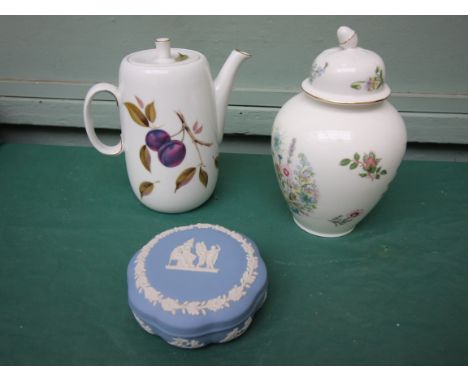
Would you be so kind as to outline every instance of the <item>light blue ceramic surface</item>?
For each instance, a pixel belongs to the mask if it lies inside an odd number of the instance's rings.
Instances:
[[[226,342],[239,336],[246,330],[252,321],[252,316],[261,306],[266,298],[267,274],[265,265],[254,242],[240,234],[220,226],[198,224],[191,226],[179,227],[163,232],[158,235],[133,256],[128,267],[128,292],[130,307],[140,325],[151,334],[157,334],[172,345],[188,348],[197,348],[212,343]]]

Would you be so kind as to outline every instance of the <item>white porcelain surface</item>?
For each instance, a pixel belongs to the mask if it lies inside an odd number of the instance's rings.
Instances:
[[[338,29],[337,34],[340,47],[328,49],[317,56],[312,65],[310,75],[302,82],[302,89],[313,97],[333,103],[366,103],[379,101],[385,99],[390,95],[391,91],[385,80],[386,71],[382,58],[376,53],[356,46],[358,42],[357,34],[350,28],[343,26]]]
[[[314,61],[311,77],[303,82],[303,91],[285,103],[275,118],[272,133],[272,151],[274,165],[280,187],[296,224],[305,231],[311,234],[324,237],[339,237],[350,233],[361,220],[368,214],[381,198],[394,178],[404,155],[407,138],[405,124],[396,109],[385,99],[391,91],[383,79],[384,63],[378,55],[372,52],[357,48],[358,39],[356,33],[348,27],[340,27],[337,32],[340,47],[326,50]],[[379,79],[359,82],[350,87],[356,77],[373,76],[366,73],[376,67],[383,71],[378,73]]]
[[[241,62],[250,56],[243,52],[233,51],[218,75],[216,82],[212,80],[207,60],[201,53],[185,49],[171,49],[169,38],[156,39],[156,48],[131,54],[123,59],[120,67],[118,88],[110,84],[97,84],[90,89],[85,99],[84,110],[85,127],[91,142],[102,154],[115,155],[125,151],[126,167],[131,186],[136,196],[144,205],[157,211],[173,213],[187,211],[197,207],[207,200],[214,190],[218,175],[218,144],[222,141],[225,111],[234,76]],[[90,111],[90,104],[94,95],[102,90],[113,94],[119,105],[122,132],[120,144],[113,146],[104,145],[96,136]]]
[[[404,123],[396,109],[387,101],[363,106],[335,105],[317,101],[305,93],[300,93],[287,102],[279,112],[274,122],[272,136],[273,159],[280,186],[296,222],[301,228],[312,234],[327,237],[337,237],[349,233],[372,209],[384,194],[395,175],[403,157],[406,145],[406,131]]]

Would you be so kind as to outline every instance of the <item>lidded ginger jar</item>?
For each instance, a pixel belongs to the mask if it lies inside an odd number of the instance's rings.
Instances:
[[[386,69],[382,59],[377,53],[358,47],[357,33],[345,26],[338,28],[337,35],[340,46],[325,50],[313,61],[310,74],[302,83],[302,92],[285,103],[275,118],[272,133],[272,155],[279,184],[297,225],[304,230],[312,234],[325,237],[338,237],[350,233],[361,220],[368,214],[381,198],[396,174],[405,152],[407,138],[405,124],[397,111],[387,100],[391,92],[386,82]]]

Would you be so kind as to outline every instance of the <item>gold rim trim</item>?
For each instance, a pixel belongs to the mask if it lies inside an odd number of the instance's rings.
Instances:
[[[347,40],[341,43],[340,42],[340,47],[344,47],[341,45],[344,45],[348,43],[352,38],[356,36],[356,32],[354,32]]]
[[[343,102],[333,101],[319,97],[310,93],[301,85],[302,90],[308,95],[318,100],[329,104],[340,105],[365,105],[379,103],[385,100],[390,97],[391,93],[387,96],[378,100],[373,101],[361,102]]]

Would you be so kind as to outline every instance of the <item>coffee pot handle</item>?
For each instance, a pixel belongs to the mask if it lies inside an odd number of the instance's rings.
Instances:
[[[123,151],[122,137],[117,145],[111,146],[104,144],[97,136],[94,127],[93,120],[91,115],[90,106],[94,96],[100,92],[107,92],[113,95],[120,106],[120,97],[118,89],[114,85],[107,83],[98,83],[90,88],[85,98],[83,113],[85,126],[88,137],[90,141],[97,150],[103,154],[108,155],[120,155]]]

